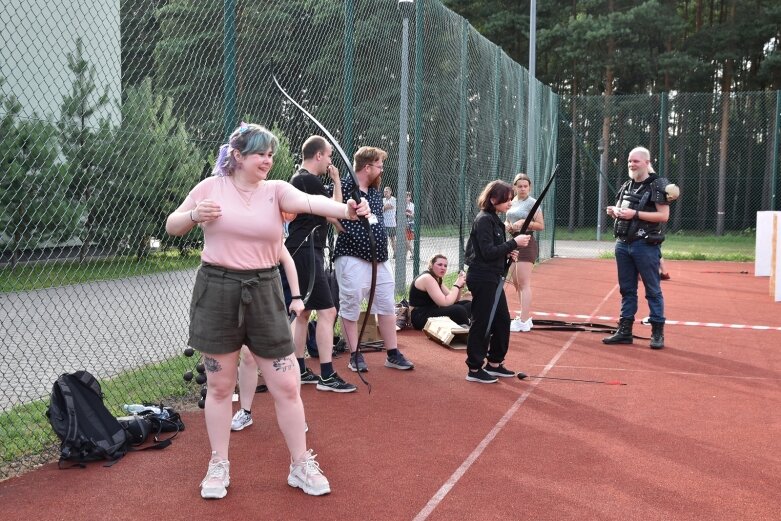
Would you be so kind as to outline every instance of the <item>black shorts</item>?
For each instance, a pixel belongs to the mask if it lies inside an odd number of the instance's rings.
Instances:
[[[245,344],[257,356],[268,359],[282,358],[294,352],[279,274],[277,267],[260,270],[236,271],[205,264],[197,272],[190,308],[189,345],[205,354],[224,354],[237,351]]]
[[[298,249],[293,257],[296,267],[299,283],[299,289],[303,297],[308,288],[310,277],[312,273],[312,264],[314,260],[314,269],[315,278],[311,296],[306,304],[306,310],[322,310],[334,307],[334,302],[326,273],[324,269],[324,258],[322,249],[314,249],[314,259],[308,247]]]

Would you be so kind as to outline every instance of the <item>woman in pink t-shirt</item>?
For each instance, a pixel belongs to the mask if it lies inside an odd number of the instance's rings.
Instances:
[[[241,346],[245,343],[252,352],[275,402],[278,423],[290,452],[291,463],[288,484],[314,496],[330,493],[330,486],[312,452],[306,445],[304,410],[300,395],[299,372],[289,328],[279,273],[277,268],[282,242],[283,212],[318,214],[326,217],[356,219],[370,212],[365,200],[358,205],[350,199],[345,205],[323,197],[304,194],[285,181],[266,180],[278,145],[277,138],[266,128],[252,124],[241,124],[220,149],[213,175],[194,187],[184,201],[167,219],[166,230],[170,235],[181,236],[200,224],[204,234],[202,265],[197,274],[190,307],[189,345],[201,351],[207,377],[207,393],[205,403],[205,421],[212,452],[207,473],[201,484],[201,497],[218,499],[224,497],[230,482],[228,452],[232,410],[232,397],[237,377],[237,363]],[[294,295],[289,311],[300,312],[303,308],[301,295]]]

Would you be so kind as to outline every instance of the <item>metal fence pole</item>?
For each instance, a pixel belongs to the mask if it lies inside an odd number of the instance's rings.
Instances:
[[[492,154],[494,163],[494,179],[500,179],[499,164],[500,164],[499,157],[501,127],[500,124],[499,110],[500,70],[500,61],[502,52],[500,46],[495,46],[494,75],[494,93],[493,116],[494,120],[493,143],[493,150]]]
[[[223,101],[224,119],[224,134],[226,138],[229,137],[236,125],[236,4],[236,0],[224,0],[223,9],[223,49],[224,95]]]
[[[770,194],[770,211],[776,211],[776,199],[777,181],[779,170],[779,143],[781,140],[781,91],[776,91],[776,98],[775,123],[774,141],[772,159],[772,170]]]
[[[598,183],[597,223],[596,238],[597,242],[601,240],[603,223],[604,189],[604,175],[607,169],[607,152],[603,137],[599,139],[598,149],[600,156],[600,169]]]
[[[405,4],[410,2],[399,1],[403,18],[402,23],[402,34],[401,65],[399,143],[398,176],[397,183],[397,231],[395,277],[395,293],[404,293],[406,289],[406,232],[407,225],[406,214],[406,207],[408,147],[408,116],[409,58],[409,13]]]
[[[468,58],[468,32],[470,26],[466,19],[462,19],[460,69],[460,79],[459,122],[459,174],[458,178],[459,196],[459,269],[463,269],[465,263],[464,258],[465,243],[463,230],[465,226],[466,190],[465,184],[466,168],[467,126]]]
[[[353,101],[354,67],[354,27],[355,11],[354,0],[345,0],[344,11],[344,68],[343,109],[343,147],[347,154],[353,154]]]
[[[660,99],[659,133],[659,149],[657,161],[657,173],[660,177],[664,177],[666,173],[665,163],[666,157],[665,152],[665,148],[667,128],[667,103],[668,93],[662,91]]]
[[[423,69],[424,65],[423,44],[423,29],[425,0],[417,0],[415,8],[415,76],[414,82],[415,94],[415,108],[414,112],[415,124],[415,138],[413,174],[413,200],[416,209],[421,209],[422,189],[422,157],[423,135],[422,123],[423,115]],[[420,254],[420,232],[422,215],[415,219],[415,238],[413,252],[413,273],[417,274],[419,270]]]

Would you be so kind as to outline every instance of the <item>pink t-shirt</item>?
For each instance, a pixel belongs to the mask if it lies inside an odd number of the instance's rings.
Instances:
[[[192,189],[187,198],[195,204],[204,199],[211,199],[220,205],[223,214],[217,219],[201,225],[204,232],[204,246],[201,257],[202,261],[229,269],[246,270],[269,268],[279,264],[280,248],[284,247],[282,242],[283,224],[279,202],[296,189],[284,181],[269,180],[263,181],[254,193],[244,192],[240,196],[238,190],[229,177],[212,176],[204,180]]]

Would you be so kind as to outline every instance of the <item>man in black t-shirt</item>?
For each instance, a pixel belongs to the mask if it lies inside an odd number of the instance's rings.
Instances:
[[[329,221],[341,230],[339,221],[311,214],[298,214],[291,221],[288,228],[289,234],[285,243],[295,262],[299,280],[299,287],[303,290],[309,287],[309,279],[314,274],[312,292],[302,314],[295,319],[293,336],[296,355],[301,373],[301,384],[316,384],[318,390],[345,393],[356,391],[356,386],[346,382],[334,371],[332,362],[333,342],[333,332],[336,315],[336,310],[324,268],[324,251],[328,230]],[[305,193],[330,197],[337,201],[342,202],[341,182],[337,168],[332,165],[332,146],[321,136],[311,136],[302,145],[302,165],[289,181],[292,185]],[[309,319],[312,309],[317,311],[316,339],[321,371],[319,376],[306,367],[304,355]],[[328,175],[333,184],[326,188],[320,179],[321,175]],[[315,256],[311,255],[309,241],[313,241]]]

